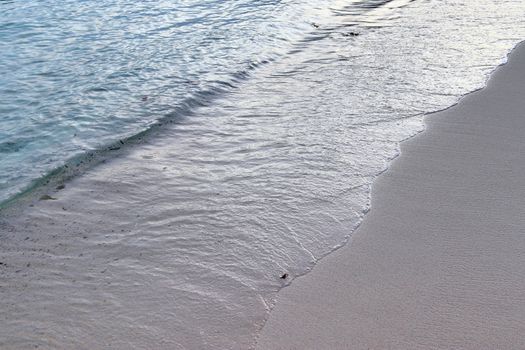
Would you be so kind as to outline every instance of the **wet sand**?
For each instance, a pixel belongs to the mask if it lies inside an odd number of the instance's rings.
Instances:
[[[525,349],[525,45],[521,44],[512,53],[507,64],[500,67],[493,73],[486,88],[466,96],[456,106],[426,117],[427,130],[402,144],[401,155],[373,185],[371,210],[349,244],[322,260],[311,273],[299,278],[279,293],[277,303],[258,341],[258,349]]]

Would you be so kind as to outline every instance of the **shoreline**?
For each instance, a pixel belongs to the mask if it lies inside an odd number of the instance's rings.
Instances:
[[[172,125],[152,126],[141,141],[140,134],[75,159],[49,176],[4,208],[0,203],[0,314],[0,346],[25,349],[30,347],[103,349],[154,348],[162,349],[203,348],[252,349],[274,305],[274,297],[297,277],[306,275],[318,262],[344,246],[369,210],[371,185],[399,155],[399,143],[422,131],[425,112],[455,105],[460,97],[486,84],[488,75],[516,43],[520,28],[512,14],[522,7],[509,4],[493,17],[487,2],[465,7],[452,3],[412,3],[399,11],[386,2],[387,17],[378,20],[381,26],[349,36],[346,27],[326,29],[324,39],[306,43],[302,49],[256,69],[237,87]],[[439,14],[436,21],[428,22],[427,13]]]
[[[512,51],[506,63],[497,67],[484,87],[465,96],[454,106],[425,116],[426,130],[401,144],[401,153],[373,183],[371,209],[346,245],[319,261],[311,272],[294,280],[292,284],[279,292],[276,304],[258,338],[257,349],[387,349],[424,349],[447,348],[469,349],[516,348],[525,347],[525,338],[519,336],[525,332],[525,298],[519,294],[525,284],[519,277],[525,275],[525,237],[520,237],[519,231],[525,227],[525,220],[520,217],[519,208],[523,207],[525,182],[519,175],[525,166],[525,161],[518,156],[525,147],[517,131],[525,129],[524,102],[519,99],[525,89],[525,44],[520,43]]]

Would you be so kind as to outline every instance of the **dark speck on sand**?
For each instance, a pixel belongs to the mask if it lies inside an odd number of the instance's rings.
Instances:
[[[46,194],[44,196],[43,194],[40,198],[40,200],[56,200],[57,198],[52,197]]]

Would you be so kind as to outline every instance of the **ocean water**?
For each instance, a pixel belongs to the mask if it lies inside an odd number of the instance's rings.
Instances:
[[[423,115],[452,105],[463,95],[484,85],[489,74],[525,35],[525,3],[517,0],[269,1],[174,1],[26,2],[0,1],[0,200],[6,201],[25,190],[26,197],[11,201],[0,217],[0,347],[25,349],[31,347],[59,349],[251,349],[279,291],[295,277],[308,272],[318,260],[346,242],[370,208],[370,189],[373,181],[399,153],[399,142],[423,130]],[[44,193],[56,200],[37,200]]]
[[[187,115],[194,105],[233,87],[254,68],[285,53],[293,42],[301,39],[318,17],[324,18],[326,10],[320,1],[263,1],[259,0],[213,1],[190,0],[169,2],[147,1],[100,1],[95,4],[72,0],[68,1],[1,1],[0,6],[0,82],[0,201],[8,199],[68,160],[89,150],[103,149],[117,140],[135,135],[161,118]]]

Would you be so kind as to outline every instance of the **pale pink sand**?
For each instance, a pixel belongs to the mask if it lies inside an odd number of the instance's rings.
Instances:
[[[312,272],[296,280],[279,294],[278,301],[258,341],[258,349],[525,349],[525,45],[521,44],[511,55],[508,64],[497,69],[485,89],[469,95],[454,107],[427,117],[427,131],[403,144],[401,156],[393,162],[391,168],[374,183],[371,210],[349,244],[321,261]]]

